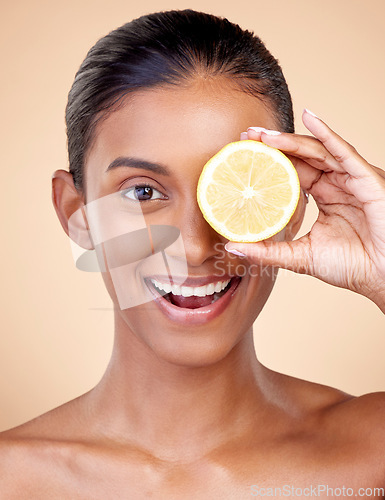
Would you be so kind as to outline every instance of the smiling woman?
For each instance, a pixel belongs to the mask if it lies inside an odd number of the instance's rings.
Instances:
[[[224,19],[190,10],[163,12],[142,17],[122,26],[97,42],[81,65],[69,95],[66,115],[70,171],[56,170],[53,179],[53,203],[64,231],[83,249],[96,252],[103,279],[114,306],[115,333],[112,357],[101,381],[89,392],[33,420],[0,434],[0,469],[0,489],[7,499],[40,498],[248,498],[257,479],[260,487],[277,487],[290,483],[302,488],[315,484],[328,484],[330,488],[380,488],[385,486],[384,427],[385,396],[381,393],[356,398],[334,389],[289,377],[267,369],[256,357],[252,326],[268,299],[281,266],[366,295],[385,313],[385,217],[385,174],[365,161],[353,148],[310,112],[304,112],[303,122],[313,136],[294,135],[291,98],[279,64],[255,35]],[[306,203],[303,193],[293,217],[282,231],[263,243],[243,245],[230,243],[206,222],[197,204],[196,189],[203,166],[219,149],[241,137],[264,142],[286,153],[295,165],[303,189],[313,196],[321,213],[309,235],[292,242],[303,220]]]

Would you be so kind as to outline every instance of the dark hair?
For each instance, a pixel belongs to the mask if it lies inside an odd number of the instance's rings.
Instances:
[[[267,101],[272,105],[272,111],[282,131],[294,132],[292,103],[289,91],[279,64],[256,35],[223,18],[188,9],[160,12],[140,17],[118,28],[99,40],[90,50],[78,71],[69,94],[66,110],[66,120],[70,171],[77,189],[83,190],[83,169],[86,155],[94,135],[96,124],[119,104],[122,97],[135,90],[165,85],[183,85],[200,76],[224,76],[230,78],[242,90]]]

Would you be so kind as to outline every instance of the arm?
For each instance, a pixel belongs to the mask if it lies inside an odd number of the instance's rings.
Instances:
[[[333,131],[319,118],[305,111],[303,115],[303,122],[313,136],[308,136],[284,133],[272,135],[259,130],[248,129],[248,138],[261,141],[284,152],[292,161],[297,170],[302,187],[313,196],[319,210],[319,215],[310,232],[297,240],[277,242],[270,239],[262,242],[245,244],[229,243],[225,247],[229,251],[236,249],[246,255],[248,259],[266,265],[271,265],[314,276],[328,283],[354,291],[369,298],[385,313],[385,171],[373,166],[360,156],[356,150]]]

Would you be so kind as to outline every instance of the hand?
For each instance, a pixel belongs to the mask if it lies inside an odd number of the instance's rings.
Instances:
[[[273,135],[262,131],[248,130],[248,139],[257,140],[282,151],[290,158],[297,170],[302,188],[312,195],[319,210],[318,218],[309,233],[295,241],[276,242],[271,239],[256,243],[228,243],[225,249],[241,251],[249,260],[265,265],[271,265],[314,276],[330,284],[352,290],[370,298],[385,312],[385,171],[375,167],[362,158],[354,148],[334,132],[319,118],[305,110],[302,117],[304,125],[315,137],[285,133]]]

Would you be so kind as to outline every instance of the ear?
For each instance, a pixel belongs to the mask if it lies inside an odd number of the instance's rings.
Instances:
[[[86,214],[84,208],[85,204],[83,194],[77,190],[74,184],[72,174],[63,170],[56,170],[52,177],[52,201],[58,217],[63,228],[66,233],[75,243],[83,248],[90,250],[94,248],[90,234]]]
[[[304,218],[307,201],[303,190],[301,189],[299,202],[295,211],[293,215],[285,229],[285,240],[293,240],[300,228],[302,224]]]

